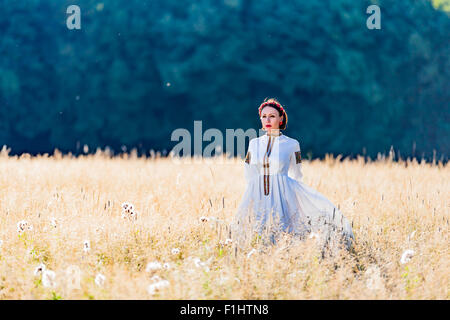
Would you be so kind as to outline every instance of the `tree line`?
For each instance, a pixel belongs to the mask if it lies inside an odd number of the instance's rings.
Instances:
[[[315,158],[330,153],[351,156],[362,154],[372,157],[389,151],[391,146],[403,156],[448,158],[450,147],[450,44],[448,34],[450,19],[448,12],[436,9],[429,0],[388,0],[370,1],[336,0],[309,1],[229,0],[219,1],[155,0],[61,1],[0,1],[0,31],[0,145],[8,145],[16,154],[52,152],[56,148],[64,152],[80,153],[86,144],[91,150],[108,146],[118,153],[124,147],[146,153],[150,150],[169,150],[177,143],[170,140],[171,133],[178,128],[193,129],[194,121],[201,120],[204,128],[217,128],[224,132],[228,128],[260,128],[257,109],[264,97],[277,97],[286,109],[289,119],[285,134],[299,140],[303,151]],[[81,30],[69,30],[66,25],[67,6],[77,4],[81,10]],[[368,30],[366,8],[376,3],[381,9],[381,29]]]

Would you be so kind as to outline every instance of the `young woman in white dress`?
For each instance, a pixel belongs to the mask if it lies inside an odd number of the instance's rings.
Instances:
[[[254,230],[261,236],[266,235],[271,243],[275,243],[278,236],[283,233],[288,233],[300,238],[315,236],[324,247],[335,247],[343,242],[347,249],[350,249],[351,243],[354,238],[351,226],[339,210],[322,194],[306,185],[302,181],[302,161],[300,145],[297,140],[286,136],[280,131],[286,128],[288,118],[285,110],[276,99],[265,99],[259,108],[259,114],[265,134],[250,141],[244,165],[244,170],[247,187],[232,224],[232,234],[238,244],[242,244],[245,239],[251,240]]]

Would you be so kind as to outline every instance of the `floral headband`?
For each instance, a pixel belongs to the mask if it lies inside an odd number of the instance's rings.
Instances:
[[[280,109],[281,109],[282,113],[285,114],[285,111],[281,104],[277,102],[272,100],[273,101],[268,101],[264,102],[260,105],[258,111],[260,116],[261,114],[261,112],[264,107],[270,105],[274,105]]]

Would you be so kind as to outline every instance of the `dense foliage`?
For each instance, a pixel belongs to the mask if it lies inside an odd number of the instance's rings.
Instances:
[[[303,1],[299,0],[272,1],[266,0],[166,0],[51,1],[43,0],[24,1],[0,0],[0,146],[6,144],[16,153],[51,152],[55,148],[65,151],[80,152],[84,143],[92,148],[109,146],[118,152],[122,146],[136,147],[141,151],[170,149],[177,143],[170,141],[172,131],[179,127],[193,131],[193,120],[203,120],[203,129],[260,128],[256,107],[266,97],[275,95],[285,107],[289,116],[287,135],[300,140],[304,152],[316,157],[329,153],[348,155],[365,154],[374,157],[379,152],[387,152],[391,145],[404,156],[432,157],[433,151],[447,159],[450,149],[450,19],[447,12],[435,9],[429,0],[382,0],[376,1],[332,0]],[[81,30],[68,30],[66,9],[71,3],[81,7]],[[366,9],[372,3],[381,7],[381,30],[368,30]]]

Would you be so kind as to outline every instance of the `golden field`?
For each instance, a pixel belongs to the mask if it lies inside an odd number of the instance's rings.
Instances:
[[[275,246],[264,247],[257,240],[253,244],[254,250],[235,250],[233,243],[224,243],[228,237],[227,229],[246,187],[242,159],[218,159],[193,163],[180,163],[168,158],[141,158],[131,154],[111,158],[101,152],[87,156],[71,157],[55,152],[54,156],[9,156],[4,150],[0,157],[0,299],[449,299],[449,217],[450,171],[448,165],[411,161],[394,162],[388,159],[365,162],[362,157],[352,160],[327,156],[325,160],[303,161],[304,183],[321,192],[336,205],[353,225],[356,241],[353,251],[322,259],[313,238],[291,247],[281,241]],[[139,214],[136,220],[123,219],[121,215],[123,202],[131,202]],[[55,273],[49,284],[44,281],[42,273],[34,273],[40,263]],[[17,223],[25,219],[32,228],[19,233]],[[410,260],[401,262],[402,254],[409,249],[415,251]],[[98,274],[104,275],[103,282],[95,281]],[[89,241],[89,250],[84,251],[84,241]],[[209,221],[199,221],[202,216],[208,217]]]

